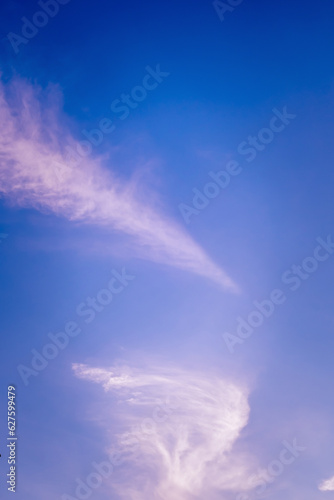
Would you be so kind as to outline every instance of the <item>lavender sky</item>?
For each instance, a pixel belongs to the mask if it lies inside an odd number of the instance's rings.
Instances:
[[[328,500],[334,495],[333,303],[332,284],[334,275],[333,154],[334,76],[332,55],[334,4],[328,0],[319,3],[258,0],[139,2],[57,0],[13,1],[1,4],[0,161],[1,356],[0,419],[0,498],[11,498],[7,486],[7,386],[16,386],[17,422],[17,498],[21,500],[257,500]]]

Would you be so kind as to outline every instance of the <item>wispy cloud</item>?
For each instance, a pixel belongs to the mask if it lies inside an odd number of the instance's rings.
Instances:
[[[331,479],[324,480],[320,483],[319,488],[320,491],[334,491],[334,476],[330,478]]]
[[[236,291],[237,287],[224,271],[218,267],[194,241],[171,219],[165,215],[156,201],[156,197],[147,192],[143,194],[135,181],[124,182],[109,165],[104,165],[106,159],[101,157],[84,157],[80,163],[64,163],[67,147],[75,148],[75,141],[65,124],[67,120],[60,112],[60,94],[56,87],[51,87],[43,92],[39,87],[17,78],[14,82],[0,84],[0,192],[14,205],[22,207],[30,207],[64,217],[70,220],[102,226],[106,229],[124,233],[132,237],[138,256],[157,262],[169,265],[201,275],[217,282],[232,291]]]
[[[174,367],[155,367],[143,369],[126,367],[96,368],[80,364],[74,364],[73,369],[77,377],[102,385],[107,392],[111,392],[114,403],[112,407],[104,408],[104,419],[108,421],[108,414],[117,416],[119,423],[116,428],[121,429],[117,436],[119,444],[128,439],[132,432],[142,441],[141,454],[128,459],[127,467],[117,471],[117,477],[112,478],[109,487],[118,494],[121,499],[186,500],[203,498],[214,499],[222,498],[222,492],[237,492],[250,487],[248,479],[255,467],[255,459],[235,450],[234,445],[248,421],[249,410],[247,389],[209,374],[190,372]],[[148,433],[144,432],[142,423],[153,414],[157,404],[161,408],[166,401],[171,401],[173,410],[166,419],[160,418]]]

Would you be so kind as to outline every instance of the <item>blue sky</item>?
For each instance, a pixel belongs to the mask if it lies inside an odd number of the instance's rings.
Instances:
[[[232,1],[223,3],[174,1],[166,3],[50,1],[48,15],[37,1],[9,1],[1,7],[0,168],[2,348],[1,359],[0,491],[4,498],[12,494],[7,489],[7,386],[16,386],[17,422],[17,498],[26,500],[123,499],[185,500],[330,499],[334,492],[332,358],[334,325],[331,288],[334,274],[332,191],[333,41],[333,4],[326,0],[319,5],[309,2]],[[28,24],[33,21],[44,25],[36,29]]]

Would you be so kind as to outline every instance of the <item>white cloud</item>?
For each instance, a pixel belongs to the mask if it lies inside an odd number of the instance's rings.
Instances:
[[[319,488],[320,491],[334,491],[334,476],[330,478],[331,479],[324,480],[320,483]]]
[[[118,469],[111,481],[110,487],[121,499],[144,500],[184,500],[208,498],[213,499],[222,499],[222,493],[233,491],[235,495],[243,490],[252,488],[249,479],[254,472],[255,460],[244,453],[236,452],[234,447],[242,429],[246,426],[249,414],[248,395],[246,389],[206,373],[196,373],[174,368],[165,368],[137,369],[113,367],[109,369],[90,367],[86,365],[74,364],[73,369],[77,377],[100,384],[113,396],[114,405],[104,409],[104,420],[108,421],[108,415],[117,415],[118,443],[124,443],[132,436],[136,436],[141,442],[141,451],[139,455],[130,456],[125,467]]]
[[[57,92],[53,89],[46,93],[22,80],[18,80],[10,84],[0,84],[0,193],[15,206],[30,207],[64,217],[70,220],[102,226],[105,230],[122,232],[132,237],[137,254],[142,257],[201,275],[215,281],[232,291],[236,291],[237,287],[224,271],[218,267],[179,225],[164,215],[153,200],[155,196],[146,193],[144,199],[135,180],[125,183],[119,179],[111,169],[103,168],[103,159],[91,156],[84,158],[80,163],[63,165],[67,146],[75,148],[74,139],[63,124],[67,119],[59,113],[60,105],[56,98]]]

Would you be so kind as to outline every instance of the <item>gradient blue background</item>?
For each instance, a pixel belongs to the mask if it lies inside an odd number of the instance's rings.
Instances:
[[[17,386],[18,422],[18,498],[27,500],[56,499],[63,493],[72,491],[75,474],[89,474],[91,461],[99,456],[104,433],[80,417],[98,396],[73,377],[70,363],[81,362],[105,365],[129,352],[148,353],[187,367],[205,371],[210,366],[223,376],[257,382],[250,398],[251,415],[245,439],[265,464],[273,458],[282,440],[298,436],[310,453],[286,471],[296,489],[283,491],[284,498],[312,500],[332,495],[317,491],[317,481],[334,473],[333,370],[333,298],[334,258],[328,260],[294,293],[286,291],[287,301],[231,356],[221,337],[225,330],[234,333],[237,317],[249,314],[253,301],[265,299],[274,288],[282,288],[281,274],[313,253],[317,237],[326,237],[334,232],[333,197],[333,32],[334,6],[332,2],[245,1],[221,22],[210,1],[126,2],[71,0],[16,56],[6,38],[7,31],[20,32],[22,15],[30,19],[38,7],[36,1],[6,2],[0,11],[2,73],[5,79],[15,74],[44,86],[51,82],[58,84],[64,95],[64,109],[73,121],[73,135],[82,141],[81,128],[94,129],[103,116],[115,120],[116,130],[105,139],[98,152],[119,148],[118,174],[127,180],[138,162],[158,158],[153,184],[168,212],[242,288],[241,296],[231,295],[199,277],[140,259],[123,257],[120,249],[110,255],[106,246],[120,248],[123,242],[117,234],[107,240],[99,229],[79,226],[55,216],[1,204],[1,232],[9,234],[0,244],[1,274],[1,328],[0,447],[1,493],[7,497],[5,485],[6,389],[11,382]],[[71,344],[59,357],[26,388],[17,373],[17,363],[29,364],[31,348],[41,349],[49,332],[60,331],[68,320],[76,320],[76,305],[105,286],[111,269],[124,267],[137,278]],[[193,187],[202,188],[208,180],[208,171],[223,168],[229,159],[239,159],[244,171],[187,226],[178,211],[179,203],[191,203]],[[250,165],[236,152],[239,143],[269,124],[273,108],[285,107],[297,116]],[[157,65],[170,74],[123,122],[109,110],[112,101],[142,82],[146,65]],[[96,498],[110,498],[97,491]],[[282,497],[274,491],[273,499]]]

